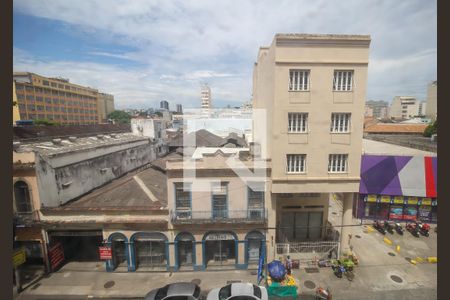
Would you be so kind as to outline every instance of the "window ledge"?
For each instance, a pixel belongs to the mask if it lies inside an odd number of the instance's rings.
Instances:
[[[310,92],[309,88],[308,90],[288,90],[289,93],[301,93],[304,92],[302,93],[306,92]]]
[[[309,132],[308,131],[304,132],[291,132],[289,131],[286,133],[291,134],[308,134]]]
[[[349,174],[349,172],[347,171],[343,172],[328,172],[329,176],[330,175],[338,174],[337,175]]]
[[[338,135],[345,134],[351,134],[351,131],[347,132],[330,132],[330,134],[340,134]]]

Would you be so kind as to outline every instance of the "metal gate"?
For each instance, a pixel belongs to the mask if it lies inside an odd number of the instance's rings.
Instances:
[[[339,241],[318,241],[314,242],[308,242],[286,243],[276,243],[276,251],[278,255],[289,255],[293,258],[302,260],[303,261],[312,261],[329,258],[330,253],[334,258],[337,254],[339,249]]]

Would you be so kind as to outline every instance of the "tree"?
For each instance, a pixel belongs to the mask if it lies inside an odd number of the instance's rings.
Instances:
[[[434,134],[437,134],[437,120],[432,124],[428,125],[425,129],[423,135],[426,137],[430,137]]]
[[[123,111],[119,110],[115,110],[108,115],[108,119],[114,120],[116,122],[122,124],[129,124],[131,119],[131,116],[127,113]]]

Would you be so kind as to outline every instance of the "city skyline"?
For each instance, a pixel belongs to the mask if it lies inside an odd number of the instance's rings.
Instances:
[[[403,2],[371,1],[363,3],[348,0],[344,6],[335,1],[309,3],[285,1],[276,6],[266,3],[243,3],[233,5],[202,2],[188,3],[135,1],[124,3],[109,3],[106,7],[104,1],[92,1],[80,3],[53,1],[38,2],[19,0],[14,2],[14,71],[27,71],[46,76],[60,76],[69,78],[71,82],[98,88],[114,95],[118,109],[156,107],[161,100],[165,99],[171,103],[179,103],[187,108],[200,106],[200,84],[207,81],[212,89],[216,107],[237,106],[251,99],[252,70],[259,45],[268,46],[274,34],[288,32],[313,33],[370,34],[372,39],[368,76],[367,99],[380,99],[391,102],[394,96],[404,95],[413,96],[420,100],[426,100],[427,83],[436,79],[436,2],[408,1]]]

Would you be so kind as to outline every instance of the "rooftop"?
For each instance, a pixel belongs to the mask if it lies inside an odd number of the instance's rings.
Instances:
[[[16,152],[30,152],[34,151],[46,156],[51,156],[73,152],[83,151],[91,149],[123,144],[141,141],[149,141],[149,138],[145,137],[136,136],[130,133],[119,133],[121,134],[101,135],[87,137],[63,139],[56,139],[53,141],[43,142],[21,143]]]
[[[391,155],[404,156],[437,156],[437,154],[433,152],[420,150],[418,149],[401,146],[383,142],[366,139],[363,139],[363,154]]]
[[[397,133],[418,134],[422,134],[427,126],[427,124],[410,124],[388,123],[377,123],[375,124],[374,124],[369,125],[368,123],[364,129],[365,134],[366,133]]]
[[[370,41],[371,38],[370,35],[356,35],[334,34],[316,34],[294,33],[278,33],[274,36],[277,38],[292,39],[299,39],[322,40],[363,40]]]

